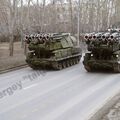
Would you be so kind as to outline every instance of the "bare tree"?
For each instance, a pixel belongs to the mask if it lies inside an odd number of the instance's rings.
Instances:
[[[69,5],[70,17],[70,21],[71,33],[73,33],[73,11],[72,4],[73,6],[72,1],[73,0],[69,0]]]
[[[44,24],[45,18],[45,10],[46,0],[43,0],[43,5],[42,12],[42,16],[41,27],[41,31],[42,33],[44,28],[45,22]]]
[[[23,48],[23,35],[27,33],[30,33],[38,31],[41,32],[66,32],[77,33],[77,29],[80,32],[78,33],[85,32],[104,30],[111,26],[120,22],[120,13],[119,15],[120,9],[120,4],[119,0],[80,0],[79,11],[78,13],[78,0],[73,0],[75,1],[69,0],[49,0],[49,2],[46,1],[48,0],[27,0],[24,4],[24,0],[1,0],[0,3],[0,25],[1,33],[6,35],[7,31],[9,35],[10,43],[9,41],[10,56],[13,56],[14,44],[14,37],[16,33],[16,30],[20,30],[19,31],[21,38],[21,45]],[[4,31],[4,29],[5,24],[6,25],[8,29]],[[80,16],[78,22],[78,16]]]
[[[10,3],[9,8],[10,12],[9,21],[9,27],[10,41],[9,47],[10,51],[10,56],[14,56],[13,55],[14,43],[13,45],[14,41],[14,37],[15,27],[16,19],[16,15],[17,1],[15,0],[12,1],[12,2],[9,0],[9,5]],[[11,3],[13,2],[13,4]]]

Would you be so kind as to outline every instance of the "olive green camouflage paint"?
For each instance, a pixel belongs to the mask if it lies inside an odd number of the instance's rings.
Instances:
[[[62,69],[78,63],[82,55],[81,49],[80,48],[77,44],[77,41],[75,37],[71,36],[71,35],[66,33],[56,34],[55,35],[54,33],[49,35],[43,34],[41,36],[32,38],[27,37],[28,42],[29,46],[28,44],[29,51],[26,58],[26,63],[27,61],[28,65],[34,69],[47,68],[58,69]]]
[[[85,68],[88,72],[93,71],[100,70],[104,71],[102,70],[107,70],[115,72],[120,72],[120,32],[115,30],[110,30],[112,31],[108,31],[100,33],[94,33],[89,35],[91,36],[87,36],[85,37],[86,39],[87,49],[89,52],[85,54],[83,62]]]

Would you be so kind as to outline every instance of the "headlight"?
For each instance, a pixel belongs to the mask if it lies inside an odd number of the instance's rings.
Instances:
[[[119,56],[120,55],[116,55],[117,59]]]
[[[93,55],[94,54],[91,54],[91,58]]]

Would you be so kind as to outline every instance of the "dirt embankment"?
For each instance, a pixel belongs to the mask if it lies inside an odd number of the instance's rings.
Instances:
[[[21,45],[20,42],[15,42],[14,45],[14,53],[13,57],[9,56],[9,44],[7,43],[0,43],[0,72],[14,67],[20,66],[26,64],[25,59],[24,51],[22,47],[21,49]]]

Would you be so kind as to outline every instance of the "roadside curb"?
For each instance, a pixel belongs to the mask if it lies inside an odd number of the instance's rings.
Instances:
[[[16,70],[17,70],[28,67],[28,65],[26,64],[22,64],[24,65],[21,65],[14,67],[9,68],[4,70],[0,70],[0,74],[6,73],[9,72]]]
[[[119,93],[113,97],[105,104],[104,105],[104,106],[97,111],[89,120],[102,120],[103,117],[108,113],[109,113],[109,111],[120,99],[120,93]]]

